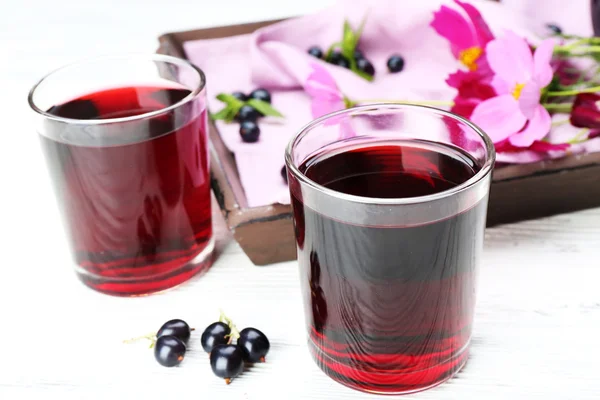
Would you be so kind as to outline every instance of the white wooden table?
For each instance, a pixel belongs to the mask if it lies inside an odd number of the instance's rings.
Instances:
[[[0,11],[0,107],[1,111],[0,174],[0,400],[30,399],[358,399],[381,398],[352,391],[330,380],[311,361],[305,343],[296,262],[254,268],[217,219],[222,254],[208,273],[170,292],[145,298],[125,299],[100,295],[79,284],[69,266],[69,257],[48,177],[25,101],[28,88],[44,73],[63,64],[86,56],[127,51],[155,51],[157,36],[162,32],[287,16],[313,11],[333,1],[327,0],[280,1],[136,0],[83,1],[79,0],[2,1]],[[467,367],[455,378],[440,387],[407,398],[456,400],[525,399],[600,399],[600,208],[551,218],[488,229],[481,273],[472,354]],[[179,316],[201,330],[216,318],[220,306],[241,326],[253,325],[265,331],[273,342],[267,363],[252,368],[228,386],[212,375],[206,354],[201,351],[197,334],[181,368],[160,368],[145,345],[122,345],[122,339],[153,331],[165,320]]]

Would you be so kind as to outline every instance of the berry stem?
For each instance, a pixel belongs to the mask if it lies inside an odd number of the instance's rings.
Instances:
[[[155,333],[151,333],[145,335],[128,339],[123,341],[124,344],[130,344],[134,343],[143,339],[149,340],[150,342],[150,346],[148,347],[152,348],[155,346],[157,338]]]
[[[136,342],[143,339],[152,340],[156,339],[155,338],[155,333],[150,333],[152,334],[147,334],[145,335],[132,338],[123,341],[123,343],[124,343],[128,344]]]
[[[231,331],[229,335],[226,335],[229,337],[228,344],[231,344],[232,340],[235,339],[237,340],[240,336],[239,330],[237,328],[231,319],[227,317],[223,310],[220,310],[220,313],[219,322],[225,322],[229,327]]]

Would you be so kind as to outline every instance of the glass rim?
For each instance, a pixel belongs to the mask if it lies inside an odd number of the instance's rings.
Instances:
[[[490,137],[480,128],[469,120],[457,114],[434,107],[407,103],[399,103],[380,102],[360,105],[326,114],[310,122],[301,128],[289,141],[285,151],[285,161],[289,170],[300,182],[325,195],[354,203],[388,205],[405,205],[425,203],[453,196],[474,186],[491,173],[495,159],[495,147]],[[485,162],[479,171],[466,181],[450,189],[429,195],[403,198],[383,198],[359,196],[345,193],[330,189],[310,179],[294,165],[292,153],[296,144],[312,130],[316,127],[333,118],[350,114],[364,112],[371,110],[382,110],[403,110],[410,109],[424,111],[437,115],[448,117],[465,125],[478,134],[483,141],[487,152]]]
[[[138,121],[162,115],[178,108],[194,99],[203,91],[206,86],[206,76],[202,70],[187,60],[177,57],[155,53],[146,54],[144,53],[128,53],[119,55],[108,55],[81,59],[58,67],[46,74],[36,82],[30,90],[28,96],[28,103],[31,109],[38,114],[47,119],[59,122],[82,125],[100,125]],[[126,117],[99,119],[81,119],[61,117],[51,114],[37,106],[33,98],[36,91],[40,85],[52,77],[57,73],[71,68],[103,61],[118,60],[134,60],[139,58],[139,61],[160,61],[177,65],[189,68],[197,73],[199,77],[199,84],[185,97],[176,103],[154,111],[144,113]]]

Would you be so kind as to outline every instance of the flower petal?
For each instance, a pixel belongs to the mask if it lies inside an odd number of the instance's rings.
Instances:
[[[533,57],[530,49],[526,41],[511,31],[507,31],[504,36],[489,42],[486,48],[487,58],[491,68],[495,73],[512,87],[518,84],[526,83],[531,79],[533,72]]]
[[[551,118],[547,110],[543,106],[539,105],[535,110],[533,117],[529,121],[528,125],[521,131],[509,137],[509,140],[512,145],[519,147],[528,147],[532,145],[534,141],[539,140],[546,136],[549,132],[551,127]]]
[[[546,158],[545,154],[523,149],[525,150],[518,152],[496,152],[496,164],[525,164],[540,161]]]
[[[540,103],[541,88],[535,81],[531,81],[523,87],[520,93],[519,100],[519,106],[524,116],[528,119],[533,118],[535,112]]]
[[[487,43],[494,39],[494,36],[491,31],[481,14],[477,9],[477,8],[470,4],[459,0],[454,0],[458,5],[463,8],[473,24],[478,41],[481,47],[485,47]]]
[[[551,82],[553,75],[553,69],[550,63],[552,58],[555,43],[553,39],[546,39],[536,49],[534,55],[534,67],[533,78],[538,84],[542,88],[546,86]]]
[[[487,59],[487,55],[484,50],[480,57],[476,61],[477,68],[476,72],[481,76],[483,81],[489,83],[494,75],[494,74],[490,67],[489,63]],[[483,45],[482,49],[485,49],[485,45]]]
[[[450,110],[453,113],[457,114],[466,118],[470,118],[472,115],[475,108],[481,102],[476,99],[463,99],[458,97],[454,99],[454,104]]]
[[[446,82],[449,86],[457,89],[458,93],[457,97],[464,98],[474,98],[484,100],[496,96],[495,90],[476,72],[466,72],[462,70],[458,70],[456,73],[450,74],[446,80]]]
[[[313,70],[309,75],[304,85],[304,90],[312,97],[327,100],[343,100],[343,95],[338,88],[334,79],[325,67],[312,62],[311,66]]]
[[[513,89],[505,80],[498,75],[494,75],[491,82],[491,86],[493,87],[497,94],[501,95],[502,94],[511,94],[511,93]]]
[[[434,18],[430,25],[434,28],[439,35],[445,38],[451,43],[454,56],[458,58],[458,53],[461,51],[477,45],[475,33],[470,24],[458,11],[446,6],[442,6],[439,11],[434,13]]]
[[[477,106],[473,112],[471,120],[487,133],[494,143],[500,142],[522,129],[526,122],[525,116],[521,113],[517,101],[510,95],[502,95],[484,101]]]
[[[571,145],[567,143],[556,144],[538,140],[533,143],[530,147],[531,150],[538,152],[561,151],[567,150]]]
[[[464,82],[475,79],[471,77],[476,73],[472,72],[467,72],[462,70],[458,70],[455,72],[450,74],[446,80],[446,82],[450,87],[458,89],[462,86]]]
[[[571,124],[576,127],[585,128],[600,129],[600,95],[593,93],[580,93],[575,98],[570,117]]]
[[[311,105],[311,111],[313,118],[318,118],[324,115],[337,111],[344,109],[345,107],[344,103],[340,101],[333,101],[325,100],[318,98],[313,98]]]

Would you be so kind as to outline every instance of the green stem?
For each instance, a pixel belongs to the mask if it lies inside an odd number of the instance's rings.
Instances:
[[[570,39],[577,39],[572,42],[563,46],[555,46],[555,50],[562,51],[569,51],[578,47],[584,48],[586,46],[580,46],[589,44],[593,45],[596,44],[600,44],[599,38],[593,37],[571,37]]]
[[[595,86],[588,88],[571,90],[565,91],[547,92],[546,95],[549,97],[576,96],[575,95],[582,93],[592,93],[599,92],[600,90],[600,86]]]
[[[581,38],[583,39],[576,40],[573,42],[565,46],[562,46],[563,49],[570,49],[575,48],[580,45],[583,44],[590,43],[589,38]]]
[[[588,52],[592,53],[600,51],[600,46],[597,44],[600,44],[597,40],[590,40],[590,38],[583,39],[579,39],[572,43],[562,46],[554,46],[554,52],[556,53],[569,54],[576,50],[582,51],[584,53]],[[589,46],[586,44],[591,44]]]
[[[587,139],[587,134],[589,133],[590,129],[588,128],[582,128],[575,136],[575,137],[567,142],[569,144],[577,144],[583,142]],[[585,134],[586,138],[582,138]]]
[[[551,111],[565,111],[570,112],[572,108],[572,104],[568,103],[561,103],[563,104],[555,103],[544,103],[546,104],[542,104],[547,110]]]
[[[454,105],[454,102],[450,101],[437,100],[427,101],[420,101],[400,100],[378,99],[366,99],[354,101],[355,104],[362,103],[381,103],[404,104],[418,105],[441,106],[448,106],[450,107]]]
[[[583,56],[600,53],[600,46],[592,46],[584,48],[579,48],[583,51],[577,52],[572,53],[574,54],[570,54],[568,55],[577,56]]]
[[[556,121],[552,122],[551,126],[556,127],[571,123],[569,119],[565,119],[565,120]]]

